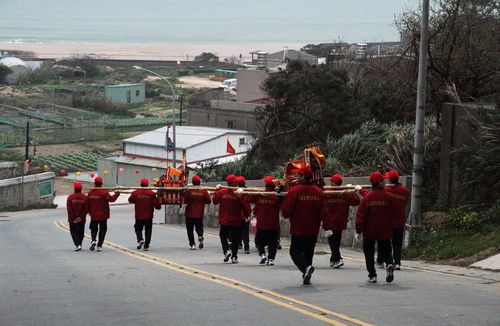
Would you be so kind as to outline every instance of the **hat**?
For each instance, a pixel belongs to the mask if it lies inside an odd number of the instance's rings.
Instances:
[[[102,177],[97,177],[94,179],[94,183],[96,183],[94,184],[101,183],[102,185],[103,181]]]
[[[149,182],[148,179],[144,178],[140,180],[140,185],[143,186],[147,186]]]
[[[228,183],[232,183],[236,182],[236,176],[234,174],[230,174],[232,175],[228,175],[226,178],[226,180]]]
[[[262,179],[266,182],[264,183],[267,184],[274,183],[272,182],[276,179],[275,178],[271,176],[267,176]]]
[[[237,176],[239,177],[236,177],[236,182],[240,183],[244,183],[246,181],[245,177],[241,176]]]
[[[311,168],[307,166],[304,166],[300,168],[298,173],[306,177],[312,177],[313,173],[312,169]]]
[[[376,183],[384,179],[384,176],[379,172],[375,172],[370,175],[370,182],[373,183],[371,184]]]
[[[338,183],[343,181],[343,179],[341,175],[339,174],[333,174],[335,175],[331,175],[333,176],[327,180],[331,180],[334,183]]]
[[[74,182],[73,185],[75,190],[82,190],[82,184],[79,182]]]
[[[392,181],[398,181],[400,175],[399,174],[396,170],[394,170],[387,172],[384,176],[385,179],[388,179]]]
[[[200,176],[196,175],[192,177],[192,181],[193,183],[196,182],[200,182],[201,180]]]

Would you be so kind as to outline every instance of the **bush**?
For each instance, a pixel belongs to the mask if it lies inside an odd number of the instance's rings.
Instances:
[[[193,169],[205,182],[226,180],[227,175],[234,174],[238,176],[244,176],[248,179],[259,179],[265,176],[263,166],[259,162],[242,158],[242,159],[224,164],[218,165],[218,161],[213,161],[206,163],[204,163],[198,168]]]
[[[2,64],[0,64],[0,84],[1,84],[5,83],[5,79],[7,75],[13,72],[10,68]]]
[[[26,74],[22,75],[19,80],[19,83],[31,83],[42,84],[54,80],[55,74],[53,68],[53,64],[47,61],[42,63],[42,64],[39,68],[32,70]]]

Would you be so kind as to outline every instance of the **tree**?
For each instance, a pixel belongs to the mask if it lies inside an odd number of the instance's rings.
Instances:
[[[210,52],[203,52],[203,53],[195,57],[194,61],[209,63],[219,62],[219,57],[214,54]]]
[[[5,82],[6,76],[11,73],[14,72],[10,68],[2,64],[0,64],[0,84],[6,83]]]

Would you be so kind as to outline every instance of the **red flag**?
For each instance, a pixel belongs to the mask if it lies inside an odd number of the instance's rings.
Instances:
[[[230,154],[236,154],[236,152],[234,148],[231,144],[229,140],[229,138],[227,138],[227,141],[226,152]]]

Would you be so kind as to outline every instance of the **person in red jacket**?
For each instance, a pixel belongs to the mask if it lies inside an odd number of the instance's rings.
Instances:
[[[204,209],[206,205],[211,203],[211,199],[207,190],[189,189],[184,193],[186,206],[185,212],[186,222],[186,226],[190,249],[195,250],[196,248],[193,229],[195,228],[198,236],[199,248],[201,250],[204,246],[204,239],[203,235],[204,231],[203,226]],[[192,177],[192,184],[195,186],[199,186],[201,182],[201,178],[197,175]]]
[[[109,202],[114,202],[119,196],[120,194],[117,190],[112,197],[107,190],[101,189],[91,189],[87,195],[88,199],[88,209],[91,219],[89,227],[91,231],[91,236],[92,240],[90,250],[93,251],[97,245],[97,251],[101,252],[107,230],[107,220],[110,216]],[[102,187],[103,181],[102,177],[96,177],[94,181],[95,188],[99,188]],[[99,232],[99,239],[97,243],[96,242],[97,235]]]
[[[154,209],[160,210],[161,208],[158,197],[153,191],[145,189],[140,189],[133,191],[128,200],[129,202],[134,204],[135,212],[135,221],[134,228],[138,244],[137,249],[140,250],[144,245],[144,251],[148,251],[151,240],[152,230],[152,223],[154,215]],[[148,179],[143,179],[139,182],[141,187],[148,187]],[[145,232],[145,241],[143,237],[143,228]]]
[[[397,171],[393,170],[385,174],[385,178],[388,179],[393,186],[391,187],[386,187],[385,190],[393,194],[395,198],[395,218],[393,226],[392,249],[395,266],[395,270],[400,270],[401,262],[401,254],[403,242],[405,225],[406,225],[406,208],[409,198],[409,190],[398,181],[400,176]]]
[[[394,219],[394,196],[385,190],[384,176],[380,172],[375,172],[369,177],[372,184],[372,191],[364,196],[357,212],[356,221],[356,239],[359,239],[359,234],[363,234],[363,249],[365,257],[366,267],[369,273],[369,283],[373,283],[377,282],[377,277],[374,258],[375,250],[375,242],[378,245],[380,254],[387,267],[386,282],[392,282],[394,278],[394,271],[393,260],[391,250],[391,242]]]
[[[217,185],[215,193],[212,200],[215,205],[220,205],[219,210],[220,238],[224,255],[224,262],[228,262],[231,257],[231,263],[238,263],[238,246],[240,242],[242,218],[247,218],[250,214],[250,205],[242,199],[241,194],[243,191],[241,188],[236,191],[228,188],[224,188],[220,185]],[[226,179],[228,186],[233,187],[237,186],[236,177],[233,175],[229,175]],[[228,242],[229,237],[231,240],[231,251]]]
[[[81,247],[84,236],[84,229],[86,220],[87,208],[87,196],[82,193],[82,184],[78,182],[74,182],[74,193],[68,196],[66,206],[67,208],[68,220],[71,236],[73,240],[75,247],[75,251],[80,251],[82,247]]]
[[[358,206],[360,202],[359,197],[353,193],[331,193],[324,195],[322,215],[323,224],[323,228],[332,252],[330,259],[330,266],[337,269],[344,265],[340,252],[340,246],[343,230],[347,229],[347,225],[349,218],[349,212],[350,206]],[[341,186],[343,181],[342,176],[338,174],[334,174],[329,180],[332,182],[332,186]]]
[[[256,229],[255,242],[260,258],[260,264],[274,265],[274,263],[277,251],[280,228],[279,221],[281,202],[279,196],[272,194],[274,195],[263,195],[251,196],[251,201],[254,205],[254,213],[257,220]],[[268,176],[263,179],[265,183],[265,192],[271,192],[275,190],[274,179],[272,176]],[[268,246],[268,254],[266,257],[265,247]]]
[[[282,210],[283,217],[290,220],[290,229],[291,239],[290,254],[293,261],[298,268],[302,272],[303,284],[311,284],[310,280],[314,271],[313,262],[314,251],[321,222],[321,216],[323,197],[323,191],[312,182],[313,173],[310,167],[303,167],[298,170],[299,178],[299,184],[294,186],[290,189],[282,206]]]
[[[245,254],[250,254],[250,222],[247,218],[243,218],[242,222],[241,231],[241,239],[239,245],[239,249],[244,249]],[[243,176],[239,176],[235,178],[239,188],[246,188],[246,178]],[[251,203],[252,199],[252,196],[243,194],[242,195],[243,200],[247,203]]]

